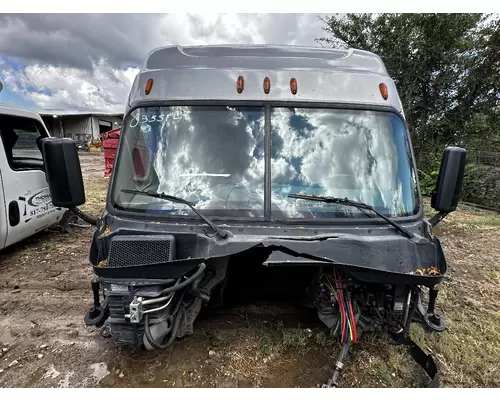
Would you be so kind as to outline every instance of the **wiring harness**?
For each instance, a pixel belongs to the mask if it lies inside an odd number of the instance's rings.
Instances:
[[[345,343],[349,341],[354,343],[358,343],[357,326],[354,310],[355,308],[355,302],[352,301],[351,293],[345,285],[345,279],[340,272],[335,269],[333,271],[333,276],[329,274],[323,274],[322,281],[329,290],[331,294],[336,300],[338,305],[340,318],[337,321],[333,334],[337,335],[340,329],[340,333],[341,342]]]

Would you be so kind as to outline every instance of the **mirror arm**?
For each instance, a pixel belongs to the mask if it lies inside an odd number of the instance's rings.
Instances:
[[[434,227],[443,219],[449,214],[445,212],[438,212],[429,219],[429,222],[432,227]]]
[[[84,221],[92,225],[97,227],[99,222],[98,218],[93,217],[89,215],[88,215],[76,207],[71,207],[70,210],[72,212]]]

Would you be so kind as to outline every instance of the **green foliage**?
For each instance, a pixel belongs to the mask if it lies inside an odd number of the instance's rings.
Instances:
[[[469,163],[464,184],[464,200],[500,207],[500,188],[493,181],[499,174],[491,169],[477,164],[477,155],[484,150],[500,152],[500,19],[497,15],[481,14],[409,14],[345,14],[342,18],[330,17],[323,20],[326,36],[316,40],[323,44],[335,47],[351,47],[370,51],[380,55],[397,86],[411,134],[423,193],[430,193],[434,187],[444,146],[457,145],[467,149]]]
[[[419,170],[419,177],[422,195],[431,196],[432,191],[435,187],[436,181],[439,171],[439,165],[438,168],[429,172],[423,171],[424,170]]]

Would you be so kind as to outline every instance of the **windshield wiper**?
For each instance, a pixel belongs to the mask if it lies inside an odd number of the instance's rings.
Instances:
[[[381,213],[377,211],[374,207],[367,204],[346,198],[340,198],[324,196],[320,196],[304,194],[297,194],[293,193],[288,195],[288,197],[292,198],[308,200],[329,203],[342,204],[372,211],[373,212],[394,227],[410,240],[414,235],[403,227]]]
[[[214,230],[217,234],[219,236],[224,239],[228,236],[228,232],[224,231],[218,227],[209,219],[205,216],[200,213],[194,206],[194,204],[182,198],[170,195],[164,193],[160,193],[151,191],[138,190],[128,189],[121,189],[122,192],[143,195],[170,201],[176,203],[184,204],[191,208],[192,211],[196,214]]]

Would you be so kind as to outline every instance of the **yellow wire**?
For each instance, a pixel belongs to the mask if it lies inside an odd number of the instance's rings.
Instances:
[[[353,335],[351,325],[348,317],[347,319],[348,324],[349,328],[350,336],[351,341],[353,341]]]
[[[327,285],[328,286],[332,293],[335,293],[335,291],[331,283],[332,282],[329,282],[328,280],[326,281]]]

